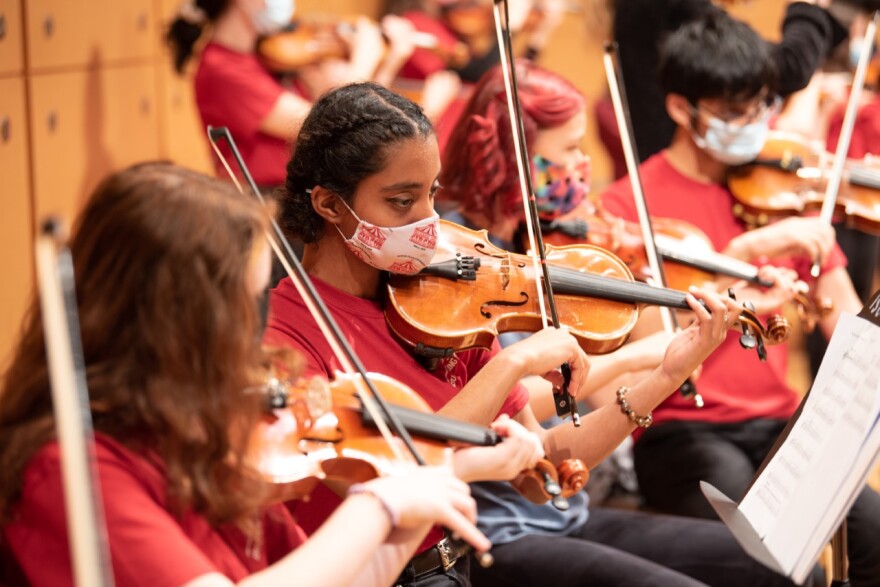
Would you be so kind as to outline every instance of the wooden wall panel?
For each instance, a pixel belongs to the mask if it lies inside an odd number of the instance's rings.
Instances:
[[[30,77],[31,120],[35,210],[37,218],[47,213],[60,213],[70,220],[99,180],[109,172],[137,161],[156,159],[159,155],[159,142],[155,64],[38,75]]]
[[[0,76],[12,74],[20,75],[24,71],[23,32],[23,21],[21,0],[0,0]]]
[[[157,39],[153,0],[91,0],[72,2],[65,0],[27,0],[26,5],[26,25],[29,69],[36,72],[42,72],[91,66],[137,59],[149,59],[155,56]]]
[[[10,352],[18,337],[19,328],[24,311],[33,289],[33,267],[31,203],[29,184],[28,141],[24,78],[17,77],[0,79],[0,176],[3,186],[0,196],[3,211],[0,215],[0,265],[0,358],[0,374],[5,370]]]

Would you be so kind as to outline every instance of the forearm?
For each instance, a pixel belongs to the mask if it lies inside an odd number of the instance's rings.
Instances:
[[[819,322],[820,328],[826,339],[830,338],[839,319],[841,312],[856,314],[861,310],[862,304],[844,267],[840,266],[820,276],[815,288],[814,295],[817,299],[828,298],[832,300],[833,304],[832,311]]]
[[[525,364],[510,347],[503,350],[484,366],[462,389],[458,394],[438,411],[441,415],[486,426],[495,419],[509,393],[525,374]]]
[[[406,62],[406,58],[393,55],[389,55],[389,57],[383,60],[373,75],[373,81],[386,87],[391,87],[397,76],[400,70]]]
[[[382,551],[384,561],[378,561],[377,556],[383,543],[391,530],[391,524],[380,502],[369,494],[359,494],[347,498],[308,541],[274,565],[265,570],[250,576],[239,584],[248,587],[264,587],[288,585],[294,577],[297,584],[345,587],[352,584],[363,575],[365,579],[375,579],[360,584],[390,584],[397,575],[391,575],[390,569],[399,561],[398,572],[418,544],[417,535],[405,543]],[[345,554],[345,564],[335,564],[327,555],[332,552]],[[369,578],[364,572],[369,563],[372,569]],[[356,520],[363,523],[351,523]]]
[[[620,410],[616,402],[597,409],[582,417],[582,426],[578,428],[571,425],[557,426],[545,433],[544,445],[548,458],[555,463],[568,458],[580,458],[590,469],[607,457],[637,427]],[[654,409],[681,385],[682,381],[674,381],[665,373],[662,367],[657,367],[650,375],[631,388],[625,397],[636,414],[645,415]]]

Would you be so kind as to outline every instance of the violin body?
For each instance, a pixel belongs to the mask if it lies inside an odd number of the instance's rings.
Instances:
[[[247,467],[256,477],[271,487],[270,501],[284,501],[306,497],[320,481],[341,495],[351,485],[391,473],[402,465],[400,459],[366,413],[356,387],[366,388],[358,376],[338,372],[332,383],[316,377],[298,386],[287,389],[286,406],[268,411],[252,433],[244,459]],[[447,453],[457,439],[479,445],[494,445],[500,440],[493,430],[435,415],[421,396],[406,386],[384,375],[371,373],[368,378],[410,433],[417,450],[427,465],[439,466],[447,463]],[[560,487],[562,497],[570,497],[584,486],[589,476],[588,468],[578,459],[568,459],[556,466],[543,458],[533,470],[524,471],[511,483],[531,501],[542,504],[555,497],[546,491],[548,480]],[[409,454],[400,438],[394,437],[401,454]]]
[[[652,224],[668,288],[685,291],[691,286],[704,287],[716,281],[719,274],[748,281],[764,287],[771,287],[773,283],[765,283],[760,280],[757,267],[715,252],[711,242],[701,230],[687,222],[675,219],[652,218]],[[587,199],[561,218],[557,222],[580,222],[585,233],[578,236],[559,230],[546,231],[545,242],[557,245],[569,245],[585,242],[607,249],[623,260],[638,280],[650,283],[652,277],[639,224],[613,216]],[[810,295],[809,286],[800,281],[800,290],[794,297],[793,302],[806,330],[811,332],[819,320],[832,311],[833,305],[829,298],[816,298]]]
[[[480,267],[474,281],[456,280],[440,276],[420,274],[416,277],[392,275],[388,285],[388,302],[386,306],[386,318],[393,332],[408,345],[415,346],[420,342],[426,346],[441,349],[489,348],[497,334],[510,331],[537,331],[543,327],[537,289],[537,283],[530,257],[507,252],[489,243],[486,231],[474,231],[441,219],[437,250],[432,265],[448,262],[454,265],[458,257],[470,256],[479,261]],[[623,344],[638,318],[638,305],[556,292],[556,300],[560,321],[568,327],[587,353],[609,353]],[[632,274],[622,261],[607,251],[590,245],[581,245],[576,247],[547,247],[548,262],[580,272],[632,281]]]
[[[388,282],[385,315],[390,329],[401,342],[428,356],[447,356],[455,350],[478,347],[487,349],[498,334],[509,331],[536,331],[543,328],[537,292],[538,277],[528,256],[509,253],[489,243],[486,231],[474,231],[441,219],[437,251],[431,264],[415,276],[392,274]],[[547,247],[547,266],[556,303],[560,324],[566,326],[587,353],[597,354],[611,352],[623,344],[638,318],[640,303],[690,311],[685,292],[634,282],[628,267],[609,251],[590,245]],[[782,316],[771,316],[766,327],[752,310],[742,307],[733,325],[743,331],[739,341],[744,348],[757,349],[759,357],[765,358],[764,344],[779,344],[788,339],[791,327]]]
[[[558,230],[544,231],[544,243],[556,246],[576,245],[585,243],[600,247],[616,255],[626,264],[636,279],[648,283],[652,278],[641,230],[638,224],[612,215],[587,197],[573,210],[559,218],[560,222],[580,221],[584,223],[586,235],[577,236]],[[657,240],[674,241],[680,247],[685,247],[696,253],[714,254],[714,250],[707,236],[698,228],[684,221],[674,219],[652,218],[652,224]],[[687,290],[690,285],[701,287],[715,280],[715,274],[686,265],[665,260],[663,265],[668,287],[679,290]]]
[[[257,52],[265,66],[274,72],[281,73],[293,72],[300,68],[319,63],[327,59],[348,59],[350,55],[349,46],[345,38],[353,32],[353,22],[340,17],[322,18],[312,15],[309,19],[299,20],[291,25],[288,29],[260,39],[257,44]],[[430,50],[451,66],[456,67],[463,65],[470,59],[470,51],[464,43],[457,43],[450,47],[441,44],[435,36],[425,32],[413,32],[413,43],[418,47]]]
[[[834,157],[825,151],[821,144],[807,142],[799,136],[788,133],[772,133],[756,162],[731,169],[728,179],[728,187],[738,201],[732,211],[750,227],[762,226],[775,219],[821,209],[827,182]],[[842,215],[849,226],[867,233],[880,235],[880,167],[875,167],[859,162],[847,160],[837,200],[836,213]]]

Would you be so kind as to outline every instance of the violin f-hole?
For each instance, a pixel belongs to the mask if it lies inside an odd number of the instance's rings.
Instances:
[[[480,312],[482,316],[488,319],[491,319],[492,315],[487,309],[493,306],[508,307],[518,307],[527,304],[530,298],[528,294],[520,291],[521,301],[514,301],[498,300],[488,301],[482,304],[480,308]]]

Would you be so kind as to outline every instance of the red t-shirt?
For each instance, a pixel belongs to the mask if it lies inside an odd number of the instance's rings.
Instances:
[[[875,97],[872,101],[859,108],[853,130],[848,153],[848,157],[858,159],[864,158],[867,154],[880,155],[880,98]],[[841,106],[830,121],[826,141],[826,147],[831,153],[836,152],[837,144],[842,128],[845,107]]]
[[[203,125],[224,126],[229,128],[243,158],[255,180],[260,186],[275,186],[283,184],[286,176],[286,165],[290,156],[291,142],[262,133],[259,127],[286,89],[264,68],[254,54],[237,52],[215,43],[208,43],[203,49],[195,79],[195,97]],[[215,161],[218,176],[226,177],[225,171],[219,162]],[[223,145],[224,154],[231,159],[230,152]]]
[[[96,459],[116,586],[175,587],[208,573],[219,572],[235,582],[274,563],[304,542],[305,536],[284,506],[278,505],[268,508],[263,517],[264,539],[260,550],[248,549],[245,535],[233,526],[212,527],[201,515],[190,512],[178,518],[169,513],[166,501],[166,480],[160,466],[138,455],[106,436],[97,435]],[[25,469],[21,500],[15,507],[12,520],[3,530],[11,552],[32,585],[73,586],[60,464],[60,449],[55,441],[38,451]]]
[[[746,351],[740,347],[738,332],[732,331],[727,338],[704,363],[702,373],[696,384],[705,401],[703,409],[697,409],[693,401],[674,394],[653,411],[655,423],[679,420],[732,423],[757,418],[789,418],[799,404],[799,397],[786,385],[787,344],[767,346],[767,361],[761,362],[754,351]],[[666,159],[664,151],[651,157],[639,167],[648,206],[652,216],[681,219],[703,229],[717,251],[723,250],[732,239],[745,231],[744,224],[732,214],[733,195],[724,186],[702,183],[682,175]],[[632,221],[638,220],[629,179],[623,178],[610,186],[602,195],[602,200],[609,212]],[[809,274],[811,260],[804,257],[796,259],[775,259],[772,264],[794,268],[803,278]],[[824,267],[826,271],[845,264],[847,260],[836,246]]]
[[[400,78],[424,80],[433,73],[447,69],[447,65],[441,57],[429,49],[417,47],[399,72]],[[439,45],[447,50],[451,51],[459,41],[455,33],[440,21],[418,10],[411,10],[404,13],[403,17],[411,22],[416,31],[427,33],[436,37]]]
[[[442,408],[499,350],[496,340],[491,351],[477,349],[464,351],[442,360],[435,371],[429,373],[394,339],[386,323],[381,304],[346,293],[312,277],[318,292],[367,370],[386,375],[408,386],[420,394],[434,410]],[[292,347],[301,352],[306,359],[308,375],[321,374],[331,377],[341,368],[329,345],[290,280],[285,278],[270,293],[270,314],[264,340],[271,345]],[[340,502],[340,498],[320,484],[307,501],[292,503],[298,521],[307,532],[315,530]],[[499,412],[514,416],[528,404],[528,392],[518,383],[510,392]],[[436,528],[428,535],[420,550],[433,546],[442,536]]]

